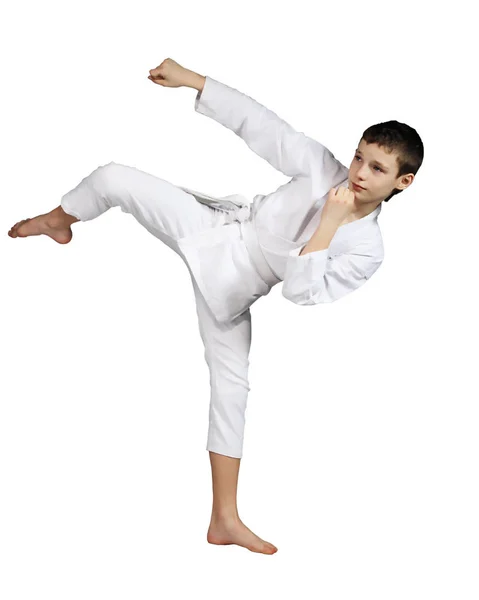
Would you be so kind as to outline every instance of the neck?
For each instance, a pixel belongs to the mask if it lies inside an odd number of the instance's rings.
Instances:
[[[364,217],[372,213],[383,200],[375,203],[363,205],[357,210],[352,212],[348,216],[343,222],[343,224],[350,222],[355,221]]]

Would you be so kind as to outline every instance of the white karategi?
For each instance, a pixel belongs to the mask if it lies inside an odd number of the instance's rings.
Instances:
[[[341,164],[325,146],[293,128],[273,112],[250,97],[206,75],[204,87],[195,98],[195,110],[215,120],[241,137],[251,150],[292,179],[270,194],[255,196],[251,205],[244,196],[237,194],[216,198],[172,183],[132,167],[112,162],[97,169],[61,198],[61,205],[66,212],[83,221],[91,220],[115,205],[132,215],[149,231],[181,256],[189,270],[193,285],[200,332],[205,348],[205,359],[209,367],[211,391],[207,450],[232,457],[242,458],[246,407],[249,390],[248,371],[251,340],[251,305],[260,297],[266,295],[276,283],[283,281],[282,295],[298,305],[312,305],[335,301],[362,285],[379,268],[384,256],[382,239],[377,219],[382,205],[365,217],[339,227],[328,248],[298,256],[320,223],[322,208],[332,187],[348,186],[348,168]]]

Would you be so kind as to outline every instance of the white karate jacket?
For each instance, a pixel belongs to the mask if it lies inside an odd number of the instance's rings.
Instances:
[[[335,301],[364,284],[377,270],[384,258],[384,249],[378,221],[381,205],[367,216],[339,227],[328,248],[298,256],[320,223],[322,209],[331,187],[348,186],[348,169],[322,144],[300,132],[296,131],[276,114],[250,97],[206,75],[204,87],[195,98],[195,111],[215,120],[241,137],[251,150],[271,164],[275,168],[292,179],[270,194],[255,196],[251,206],[245,197],[238,194],[216,198],[182,187],[202,202],[228,210],[234,204],[236,209],[228,213],[227,224],[178,241],[180,246],[206,300],[219,322],[233,319],[244,311],[259,297],[267,294],[276,283],[283,281],[282,295],[298,305],[312,305]]]

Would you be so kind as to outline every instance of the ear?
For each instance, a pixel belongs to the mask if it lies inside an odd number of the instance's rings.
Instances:
[[[401,177],[401,181],[395,187],[398,189],[403,190],[410,186],[414,180],[415,176],[411,173]]]

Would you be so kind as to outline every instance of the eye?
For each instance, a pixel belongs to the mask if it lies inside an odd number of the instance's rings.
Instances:
[[[381,168],[377,166],[376,166],[373,168],[380,170],[378,171],[383,172]],[[359,159],[361,158],[357,155],[354,157]]]

